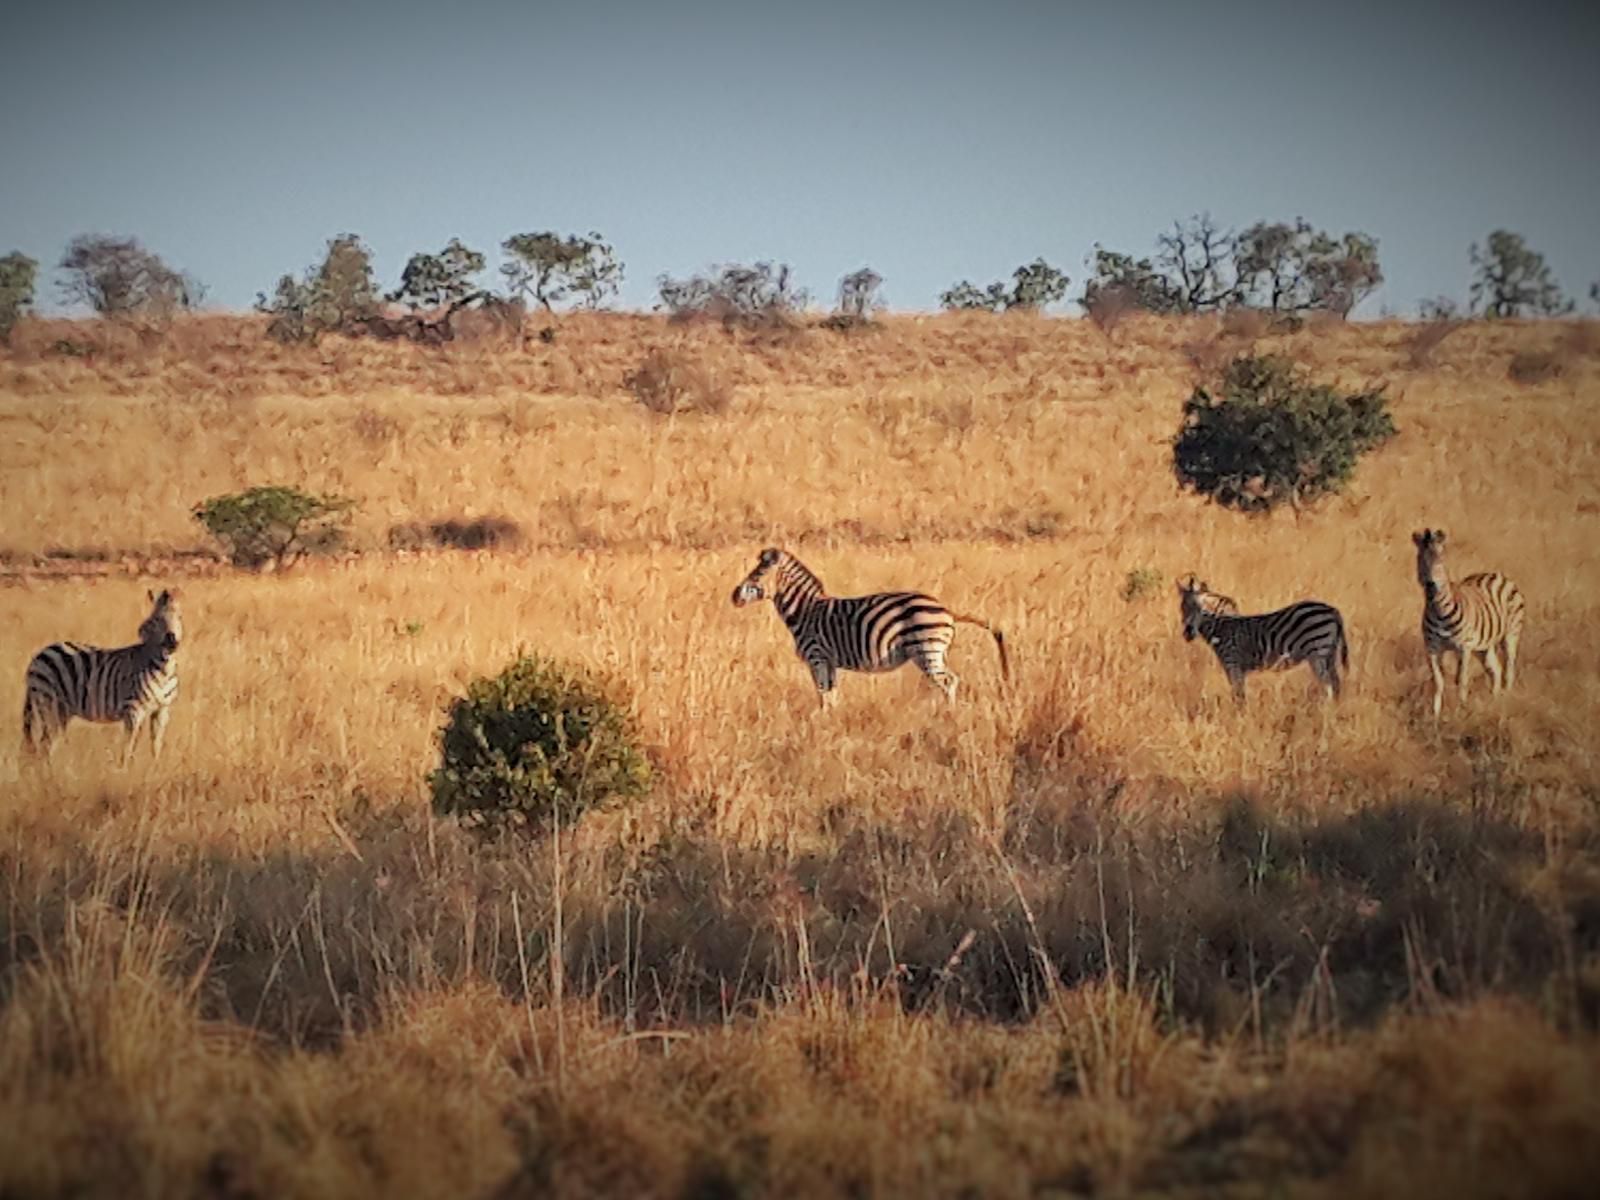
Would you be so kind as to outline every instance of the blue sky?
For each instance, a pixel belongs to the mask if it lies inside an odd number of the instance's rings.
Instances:
[[[622,304],[649,307],[656,277],[760,258],[788,261],[817,298],[830,300],[840,275],[868,263],[882,274],[891,308],[926,309],[957,278],[986,282],[1041,254],[1081,282],[1093,243],[1145,253],[1172,220],[1206,210],[1227,225],[1301,216],[1336,233],[1355,228],[1377,236],[1388,283],[1360,312],[1411,311],[1422,296],[1467,294],[1469,244],[1498,226],[1520,231],[1580,298],[1600,272],[1600,19],[1579,3],[1258,2],[962,3],[593,0],[548,4],[508,0],[201,3],[83,1],[8,14],[0,99],[0,252],[18,248],[52,268],[69,237],[85,231],[128,233],[207,284],[212,305],[241,309],[285,271],[300,271],[340,231],[363,235],[388,286],[412,251],[438,249],[454,235],[487,252],[519,230],[602,231],[627,266]]]

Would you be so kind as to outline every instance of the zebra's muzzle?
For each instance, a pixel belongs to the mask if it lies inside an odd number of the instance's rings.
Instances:
[[[163,638],[161,644],[163,649],[169,652],[175,651],[178,647],[179,643],[178,637],[169,631]]]

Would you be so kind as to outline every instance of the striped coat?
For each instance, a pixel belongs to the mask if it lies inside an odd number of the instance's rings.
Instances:
[[[1444,687],[1443,654],[1456,653],[1458,702],[1466,702],[1472,654],[1481,654],[1490,675],[1493,693],[1514,684],[1516,659],[1525,619],[1525,601],[1517,585],[1503,575],[1492,572],[1472,574],[1458,582],[1451,580],[1444,561],[1445,531],[1427,529],[1412,534],[1417,553],[1417,576],[1424,593],[1422,632],[1434,685],[1432,706],[1435,717],[1440,716]]]
[[[122,761],[126,765],[141,725],[149,721],[153,757],[158,755],[170,709],[178,690],[175,656],[183,634],[176,590],[149,593],[153,608],[139,629],[140,642],[112,650],[70,642],[54,643],[35,654],[26,671],[22,738],[30,751],[48,751],[59,734],[73,717],[95,722],[121,722],[128,734]]]
[[[1245,676],[1254,671],[1287,669],[1307,663],[1333,699],[1341,692],[1341,670],[1349,670],[1349,649],[1342,616],[1332,605],[1308,599],[1265,614],[1239,615],[1237,603],[1192,577],[1178,583],[1184,640],[1199,638],[1210,645],[1229,680],[1237,705],[1245,706]]]
[[[953,701],[959,678],[946,667],[945,658],[958,622],[976,624],[991,632],[999,651],[1002,673],[1009,678],[1009,666],[1003,633],[978,618],[956,614],[925,593],[891,592],[845,598],[829,597],[818,577],[794,556],[779,548],[763,549],[753,570],[734,590],[731,603],[740,607],[769,597],[795,641],[796,652],[809,669],[823,705],[829,701],[839,669],[882,673],[912,662]]]

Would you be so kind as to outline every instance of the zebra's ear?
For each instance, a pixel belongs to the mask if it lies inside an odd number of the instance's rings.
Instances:
[[[1446,538],[1446,534],[1444,530],[1441,529],[1432,531],[1435,544],[1441,546],[1445,544]]]

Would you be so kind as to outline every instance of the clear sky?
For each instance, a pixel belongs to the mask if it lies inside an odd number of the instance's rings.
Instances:
[[[789,262],[817,298],[830,301],[840,275],[868,263],[882,274],[891,308],[926,309],[959,277],[987,283],[1040,254],[1071,274],[1076,295],[1094,242],[1146,254],[1171,220],[1206,210],[1226,225],[1301,216],[1335,233],[1355,228],[1377,236],[1387,284],[1360,312],[1412,311],[1424,295],[1467,295],[1469,243],[1506,226],[1544,253],[1568,293],[1582,298],[1600,274],[1600,8],[1574,2],[1198,0],[1074,3],[763,0],[426,0],[81,1],[15,7],[5,18],[0,100],[0,253],[19,248],[52,269],[70,236],[86,231],[129,234],[208,285],[210,304],[234,309],[319,257],[327,237],[353,230],[370,244],[386,287],[413,250],[437,250],[453,235],[490,254],[514,231],[602,232],[626,265],[623,305],[651,306],[656,276],[763,258]],[[50,269],[42,299],[58,295]]]

